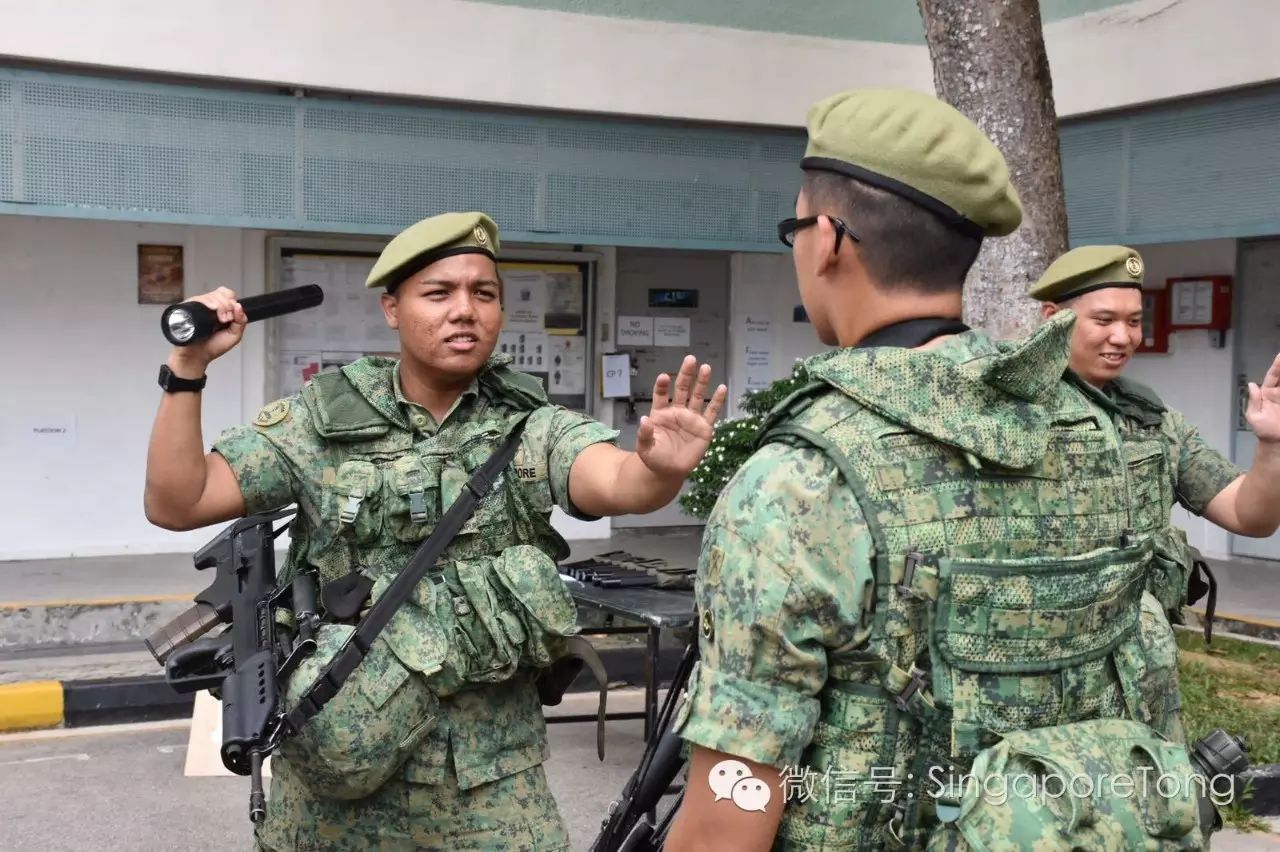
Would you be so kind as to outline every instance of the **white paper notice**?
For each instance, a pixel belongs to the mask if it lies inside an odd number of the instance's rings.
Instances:
[[[511,271],[506,273],[504,284],[506,304],[506,314],[504,327],[506,331],[545,332],[547,293],[546,280],[543,272],[529,272]]]
[[[626,353],[602,355],[602,367],[603,397],[608,398],[627,398],[631,396],[630,355]]]
[[[742,314],[736,318],[735,329],[735,345],[739,351],[744,353],[745,379],[745,390],[750,391],[766,388],[775,380],[773,327],[772,318],[766,315]]]
[[[690,344],[690,320],[686,318],[656,317],[654,321],[654,345],[664,347],[675,347],[688,348]]]
[[[1213,281],[1209,280],[1201,281],[1178,281],[1173,283],[1173,324],[1178,325],[1206,324],[1211,321],[1212,313]]]
[[[551,394],[572,395],[585,393],[586,379],[586,342],[584,337],[555,337],[550,339],[551,353],[548,387]]]
[[[740,314],[737,320],[737,330],[740,337],[739,343],[766,344],[771,345],[773,335],[772,320],[768,315]]]
[[[519,371],[533,373],[547,373],[551,361],[548,335],[544,332],[504,331],[500,333],[498,348],[499,352],[509,355],[514,359],[512,366]]]
[[[643,346],[654,345],[654,318],[643,316],[624,316],[620,315],[617,319],[617,334],[616,341],[618,346]]]
[[[774,381],[773,354],[771,347],[748,343],[745,348],[746,382],[746,390],[764,389]]]

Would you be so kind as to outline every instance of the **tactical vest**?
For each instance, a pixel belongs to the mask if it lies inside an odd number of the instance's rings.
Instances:
[[[299,764],[300,774],[320,795],[356,799],[373,791],[410,758],[438,718],[438,701],[470,686],[508,681],[520,667],[547,667],[561,655],[566,638],[576,633],[576,607],[560,581],[556,562],[568,555],[568,546],[514,478],[508,475],[495,485],[430,572],[379,635],[370,654],[330,704],[297,735],[282,742],[281,755]],[[282,579],[312,565],[321,585],[356,571],[373,582],[370,602],[377,601],[474,472],[498,448],[514,415],[548,404],[538,384],[528,376],[500,368],[487,370],[480,377],[481,406],[490,407],[464,424],[451,424],[446,434],[424,439],[379,412],[354,385],[369,367],[359,362],[340,371],[318,375],[303,388],[302,397],[328,456],[325,497],[308,524],[296,525]],[[351,632],[349,624],[324,624],[317,652],[290,678],[287,698],[295,702]]]
[[[1139,534],[1151,537],[1153,555],[1146,577],[1148,597],[1144,599],[1140,636],[1149,663],[1143,689],[1151,716],[1151,725],[1171,740],[1186,741],[1182,721],[1176,638],[1171,625],[1186,623],[1181,608],[1189,602],[1189,587],[1199,555],[1188,543],[1184,531],[1172,524],[1171,514],[1175,501],[1173,482],[1174,461],[1169,456],[1170,444],[1162,429],[1166,407],[1154,390],[1134,380],[1119,376],[1110,383],[1110,392],[1104,394],[1081,380],[1074,382],[1096,402],[1115,415],[1134,498],[1134,528]]]
[[[854,795],[789,803],[779,838],[808,849],[920,848],[938,824],[939,767],[958,772],[1007,733],[1102,718],[1149,720],[1140,687],[1147,665],[1137,630],[1151,543],[1134,532],[1134,495],[1117,435],[1103,412],[1059,379],[1051,360],[1064,351],[1070,323],[1051,323],[1019,347],[988,343],[986,356],[934,373],[905,350],[866,350],[808,364],[818,383],[783,402],[772,416],[765,439],[823,451],[855,494],[874,542],[874,563],[848,579],[864,588],[870,640],[857,651],[831,654],[818,724],[804,759],[806,771],[829,779],[839,772]]]
[[[1112,394],[1105,395],[1120,416],[1119,429],[1139,502],[1135,506],[1135,522],[1138,532],[1152,535],[1154,551],[1153,566],[1148,578],[1148,590],[1156,597],[1173,623],[1183,623],[1181,609],[1187,600],[1188,583],[1193,569],[1194,557],[1183,530],[1171,525],[1171,514],[1175,501],[1173,486],[1173,460],[1169,458],[1169,442],[1161,431],[1166,407],[1154,390],[1134,380],[1120,377],[1111,382]]]

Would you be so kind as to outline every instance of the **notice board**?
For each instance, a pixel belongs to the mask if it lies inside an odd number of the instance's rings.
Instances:
[[[325,291],[323,305],[271,321],[268,371],[269,393],[272,399],[296,393],[309,378],[322,370],[335,369],[366,355],[399,356],[398,335],[386,325],[378,293],[363,286],[377,255],[373,252],[280,248],[275,268],[275,289],[317,284]],[[512,356],[514,368],[538,377],[553,402],[575,410],[590,412],[593,350],[590,338],[592,264],[504,260],[498,264],[504,287],[504,326],[495,350]]]

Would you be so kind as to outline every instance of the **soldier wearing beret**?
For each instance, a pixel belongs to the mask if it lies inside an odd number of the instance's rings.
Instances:
[[[378,290],[386,323],[399,334],[400,358],[369,357],[312,378],[299,394],[266,405],[250,425],[230,429],[204,454],[198,393],[209,364],[239,344],[247,321],[234,293],[224,288],[196,297],[230,324],[203,343],[173,350],[167,359],[171,375],[151,434],[144,506],[153,524],[182,531],[297,503],[286,573],[304,568],[317,571],[321,584],[352,577],[371,580],[375,597],[398,572],[480,464],[494,451],[517,418],[528,416],[514,462],[444,553],[442,583],[406,601],[380,636],[397,658],[396,671],[427,677],[440,667],[423,646],[444,604],[461,625],[447,643],[450,660],[484,642],[522,641],[514,614],[503,613],[501,636],[479,634],[466,616],[482,606],[520,606],[520,599],[478,600],[474,582],[508,552],[526,559],[535,547],[561,590],[552,560],[567,556],[567,547],[548,521],[554,505],[579,518],[650,512],[671,501],[708,446],[726,388],[709,391],[710,368],[687,357],[676,376],[656,379],[651,412],[641,421],[635,453],[616,448],[616,432],[591,419],[549,403],[539,382],[510,368],[508,356],[493,354],[503,320],[498,228],[489,216],[476,212],[438,215],[411,226],[388,243],[366,281]],[[433,849],[568,850],[567,833],[542,769],[548,748],[534,670],[522,668],[501,682],[471,686],[439,699],[438,718],[392,735],[416,743],[402,768],[371,795],[332,797],[284,747],[275,754],[267,816],[255,835],[260,849]],[[373,683],[372,719],[397,688],[395,682]]]
[[[1246,418],[1258,439],[1258,450],[1247,474],[1210,446],[1182,414],[1168,407],[1151,387],[1121,374],[1142,341],[1144,262],[1138,251],[1125,246],[1091,245],[1073,249],[1055,261],[1029,291],[1047,320],[1066,308],[1078,315],[1071,345],[1070,367],[1111,414],[1122,436],[1131,477],[1139,493],[1137,530],[1154,535],[1155,559],[1147,586],[1160,605],[1143,614],[1154,668],[1168,671],[1164,687],[1152,683],[1148,698],[1157,717],[1165,721],[1156,726],[1175,738],[1182,738],[1175,649],[1171,629],[1159,625],[1160,608],[1175,623],[1183,622],[1181,607],[1188,601],[1188,583],[1202,584],[1193,567],[1199,556],[1188,545],[1183,531],[1171,526],[1171,511],[1176,501],[1189,511],[1241,536],[1270,536],[1280,527],[1280,356],[1259,385],[1250,383]]]
[[[801,299],[821,342],[838,348],[806,362],[813,383],[781,403],[767,418],[757,450],[727,484],[707,523],[697,575],[699,654],[673,725],[692,750],[687,787],[666,850],[966,849],[995,835],[1020,848],[1132,849],[1151,844],[1139,807],[1167,807],[1135,797],[1090,801],[1090,820],[1058,821],[1058,811],[1016,794],[997,802],[963,780],[1001,781],[1011,747],[1073,764],[1087,754],[1091,771],[1114,772],[1156,738],[1137,699],[1143,659],[1137,628],[1150,541],[1132,534],[1134,502],[1116,432],[1097,401],[1065,378],[1074,314],[1064,311],[1025,340],[1000,342],[961,323],[963,283],[984,239],[1007,235],[1020,225],[1022,209],[1000,151],[965,116],[933,97],[908,91],[871,89],[835,94],[812,107],[795,216],[779,224],[780,238],[791,248]],[[1199,848],[1194,814],[1178,824],[1186,848]],[[1175,750],[1164,765],[1190,769]]]

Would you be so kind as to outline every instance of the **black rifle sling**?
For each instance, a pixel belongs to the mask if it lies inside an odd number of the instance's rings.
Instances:
[[[527,413],[517,421],[503,443],[471,477],[429,536],[420,546],[389,587],[360,622],[350,639],[336,655],[286,718],[287,731],[298,731],[331,700],[369,652],[374,640],[423,578],[437,563],[440,557],[515,456],[528,417]]]

